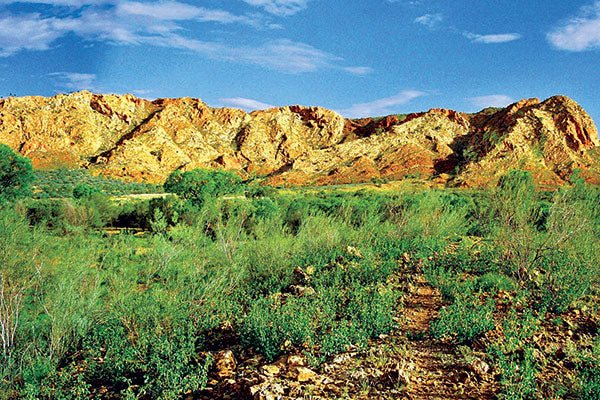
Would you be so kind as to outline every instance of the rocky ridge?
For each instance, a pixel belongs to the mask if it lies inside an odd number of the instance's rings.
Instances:
[[[52,97],[11,97],[0,100],[0,140],[31,159],[37,168],[87,168],[96,173],[132,181],[161,182],[174,170],[219,167],[234,170],[243,175],[265,176],[267,183],[279,185],[322,185],[367,182],[380,179],[390,180],[417,177],[442,185],[473,187],[492,185],[507,170],[517,168],[531,170],[538,185],[561,185],[577,167],[588,182],[600,184],[600,143],[597,130],[590,116],[575,101],[563,96],[552,97],[542,102],[537,99],[522,100],[503,109],[487,109],[473,115],[440,108],[407,115],[351,120],[345,119],[333,111],[318,107],[289,106],[246,113],[237,109],[209,107],[199,99],[189,98],[146,100],[130,95],[100,95],[84,91]]]

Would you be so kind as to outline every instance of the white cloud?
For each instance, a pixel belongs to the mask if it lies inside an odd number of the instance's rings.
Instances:
[[[515,102],[514,99],[506,95],[498,94],[493,95],[489,95],[483,96],[473,97],[469,99],[470,103],[474,106],[480,109],[491,107],[504,107]]]
[[[214,42],[207,42],[188,38],[175,34],[171,34],[161,37],[153,37],[147,39],[148,44],[188,50],[201,54],[213,59],[251,64],[286,73],[295,74],[312,72],[329,68],[336,68],[336,64],[343,59],[306,44],[285,39],[273,40],[254,46],[235,46]]]
[[[218,101],[223,105],[227,107],[240,108],[247,111],[260,110],[274,108],[275,106],[255,100],[241,97],[234,98],[222,98]]]
[[[0,0],[0,4],[12,4],[16,3],[39,4],[44,4],[54,6],[64,6],[80,8],[84,6],[91,5],[96,5],[108,3],[113,3],[119,0]]]
[[[281,16],[287,16],[295,14],[303,10],[307,7],[308,0],[243,0],[247,3],[253,6],[259,7],[263,8],[266,12],[276,15]]]
[[[431,29],[435,28],[437,26],[443,21],[444,17],[441,13],[436,13],[434,14],[426,14],[416,18],[414,22],[425,26]]]
[[[96,91],[97,89],[94,83],[96,79],[96,75],[94,74],[83,73],[63,72],[55,72],[48,75],[52,77],[55,77],[58,81],[59,86],[72,90],[77,91],[83,90]]]
[[[341,61],[341,58],[325,52],[306,44],[285,39],[268,42],[263,45],[256,47],[224,48],[224,58],[232,60],[238,59],[253,64],[289,73],[297,73],[314,72],[321,69],[333,66],[336,61]]]
[[[62,20],[54,18],[44,18],[38,14],[29,14],[20,16],[10,16],[0,17],[0,56],[9,56],[21,50],[47,50],[55,40],[64,35],[65,31]]]
[[[594,49],[600,49],[600,1],[596,1],[593,5],[582,8],[578,16],[571,19],[562,26],[549,33],[547,37],[551,44],[557,49],[577,52]]]
[[[397,94],[397,95],[365,103],[355,104],[349,108],[337,111],[342,115],[348,118],[354,118],[371,117],[384,115],[388,115],[394,113],[394,108],[401,105],[404,105],[415,99],[426,95],[425,92],[413,90],[407,90]]]
[[[352,67],[344,67],[343,70],[351,74],[355,75],[362,76],[370,74],[374,72],[373,68],[369,67],[361,66],[354,66]]]
[[[106,42],[117,45],[166,47],[194,52],[208,58],[255,65],[291,74],[313,72],[325,69],[336,69],[357,75],[364,75],[372,72],[372,68],[359,66],[343,66],[341,58],[307,44],[286,39],[274,39],[251,45],[240,45],[194,38],[191,31],[178,24],[182,21],[190,21],[272,26],[264,23],[264,17],[259,14],[237,15],[222,10],[199,7],[186,3],[170,0],[148,3],[137,1],[109,0],[83,0],[79,2],[68,0],[31,0],[37,3],[56,5],[79,5],[76,12],[60,13],[61,17],[45,16],[39,13],[0,16],[0,56],[6,57],[23,50],[47,50],[53,47],[59,39],[69,35],[74,35],[86,40],[88,45],[98,42]],[[290,7],[307,3],[282,1],[276,5]],[[100,7],[94,5],[101,3],[110,4]],[[15,1],[0,0],[6,4]]]
[[[125,16],[136,16],[147,17],[158,20],[176,21],[183,20],[197,20],[205,22],[230,23],[239,23],[254,24],[257,22],[246,16],[235,15],[227,11],[216,9],[209,9],[175,1],[163,1],[151,3],[145,3],[132,1],[128,2],[119,3],[116,7],[117,14]]]
[[[489,34],[485,35],[466,32],[464,36],[476,43],[490,44],[505,43],[510,42],[521,39],[523,36],[517,33],[493,34]]]
[[[131,91],[132,93],[133,94],[139,97],[141,97],[148,98],[149,96],[150,95],[154,93],[154,91],[153,90],[145,89],[135,89]]]

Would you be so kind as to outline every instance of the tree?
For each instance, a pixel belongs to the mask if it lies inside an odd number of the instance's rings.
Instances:
[[[197,205],[202,205],[207,199],[232,194],[240,193],[243,189],[241,178],[234,172],[216,169],[196,169],[188,172],[177,171],[173,172],[167,179],[164,185],[164,191],[177,194],[180,198],[188,200]]]
[[[31,195],[31,184],[34,179],[33,168],[30,160],[16,153],[8,146],[0,144],[0,199],[10,200]]]
[[[85,198],[89,198],[96,194],[101,193],[101,189],[91,185],[83,183],[76,186],[73,190],[73,197],[77,199]]]

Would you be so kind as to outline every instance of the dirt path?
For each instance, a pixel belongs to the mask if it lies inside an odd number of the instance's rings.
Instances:
[[[300,382],[295,367],[290,364],[290,358],[283,356],[270,367],[260,356],[250,354],[240,357],[244,352],[239,345],[233,346],[233,352],[238,359],[237,367],[229,379],[213,379],[206,390],[195,398],[202,399],[231,398],[268,400],[275,399],[363,399],[368,400],[412,399],[442,400],[463,399],[493,399],[495,391],[493,375],[479,376],[467,361],[482,357],[467,347],[461,347],[452,343],[433,339],[429,334],[430,324],[435,320],[444,304],[439,291],[428,285],[423,275],[410,267],[395,277],[398,287],[404,294],[399,302],[397,320],[399,328],[371,342],[365,351],[350,352],[337,355],[317,369],[315,377],[306,382]],[[270,375],[264,371],[266,367],[276,371]],[[306,360],[300,352],[296,358]]]
[[[404,301],[403,313],[405,321],[401,329],[408,338],[406,352],[410,357],[413,370],[409,377],[405,392],[408,399],[489,399],[494,398],[494,388],[490,376],[479,376],[467,363],[458,346],[448,343],[433,339],[429,333],[429,328],[432,321],[436,319],[443,304],[440,292],[428,285],[422,274],[415,274],[407,296]]]

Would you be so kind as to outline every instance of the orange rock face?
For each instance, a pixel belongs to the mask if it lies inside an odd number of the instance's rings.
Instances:
[[[590,182],[600,183],[599,139],[596,127],[587,113],[571,99],[558,95],[542,102],[536,99],[523,100],[504,109],[487,109],[474,115],[441,109],[401,116],[347,120],[334,112],[320,107],[289,106],[247,113],[241,110],[210,108],[198,99],[186,98],[148,101],[129,95],[106,95],[78,92],[54,97],[29,97],[0,99],[0,140],[31,159],[37,168],[87,168],[96,173],[133,181],[162,182],[174,170],[199,168],[224,168],[237,171],[242,175],[253,174],[266,176],[268,183],[280,185],[331,184],[366,182],[376,178],[396,180],[409,176],[455,185],[474,187],[494,184],[500,175],[510,169],[519,168],[530,170],[540,185],[555,185],[564,182],[576,167],[581,169],[583,177]]]

